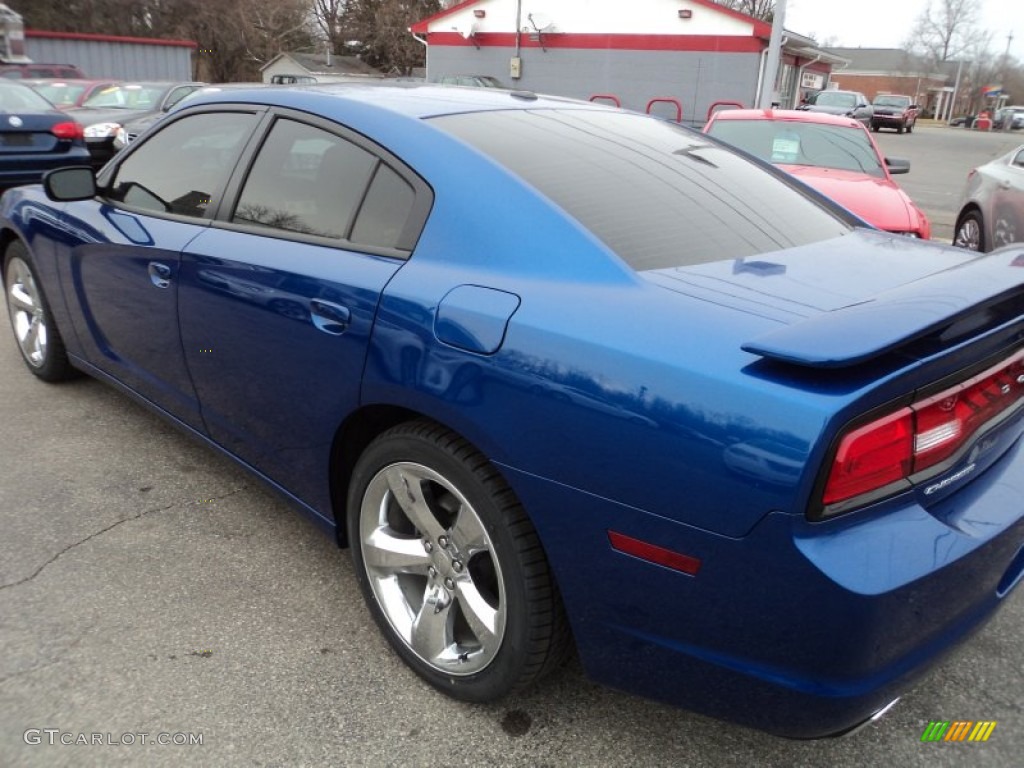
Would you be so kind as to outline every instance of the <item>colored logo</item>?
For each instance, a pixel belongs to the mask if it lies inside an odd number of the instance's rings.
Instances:
[[[997,721],[930,721],[921,737],[921,742],[936,742],[940,741],[957,742],[982,742],[987,741],[996,727]]]

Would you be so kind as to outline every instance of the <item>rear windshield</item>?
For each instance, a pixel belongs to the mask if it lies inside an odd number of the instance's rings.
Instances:
[[[581,110],[527,110],[467,113],[433,118],[432,123],[473,145],[522,178],[583,224],[636,270],[657,269],[760,254],[832,238],[850,232],[850,223],[816,203],[785,181],[702,135],[658,119],[630,113]]]

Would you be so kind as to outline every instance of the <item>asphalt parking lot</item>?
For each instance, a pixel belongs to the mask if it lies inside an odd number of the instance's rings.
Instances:
[[[849,738],[806,743],[786,741],[598,687],[588,681],[575,663],[534,691],[489,706],[452,702],[420,682],[387,647],[363,606],[347,554],[227,461],[173,429],[110,388],[86,378],[60,387],[39,383],[25,370],[6,327],[0,329],[0,706],[0,766],[287,766],[310,765],[381,766],[864,766],[1019,766],[1024,748],[1024,593],[1017,589],[996,619],[914,690],[882,721]],[[975,134],[923,126],[910,135],[882,134],[883,151],[913,160],[906,187],[933,214],[955,208],[966,171],[978,157],[997,157],[1024,137]],[[931,720],[995,720],[998,724],[987,743],[921,743],[921,734]],[[201,738],[202,744],[153,744],[162,735],[170,742]]]
[[[968,172],[973,168],[995,159],[1024,144],[1024,132],[981,132],[937,124],[919,123],[909,135],[884,130],[873,134],[883,155],[911,160],[910,174],[895,176],[895,180],[925,212],[932,222],[932,238],[947,243],[951,242]]]

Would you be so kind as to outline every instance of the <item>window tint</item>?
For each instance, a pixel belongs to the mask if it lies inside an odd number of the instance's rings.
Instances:
[[[358,214],[350,239],[355,243],[382,247],[399,248],[400,238],[413,207],[415,194],[413,189],[401,176],[384,164],[380,164]]]
[[[819,241],[850,232],[850,225],[774,175],[702,135],[657,119],[626,113],[583,110],[526,110],[469,113],[433,118],[431,122],[482,150],[540,191],[595,234],[631,266],[639,270],[685,265],[758,254]]]
[[[235,222],[261,225],[296,233],[346,239],[378,162],[374,155],[348,141],[320,129],[288,119],[278,119],[261,148],[243,188],[233,218]]]
[[[127,205],[152,211],[204,218],[211,218],[215,207],[214,197],[220,194],[256,119],[253,114],[233,112],[195,114],[174,122],[153,135],[120,165],[108,196]]]

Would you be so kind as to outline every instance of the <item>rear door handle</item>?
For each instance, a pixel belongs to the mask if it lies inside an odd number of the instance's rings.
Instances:
[[[165,288],[169,287],[172,270],[170,266],[157,262],[150,262],[148,266],[148,270],[151,281],[157,288]]]
[[[313,323],[319,330],[332,335],[342,335],[347,329],[350,322],[350,311],[346,307],[317,299],[311,299],[310,304],[311,315]]]

